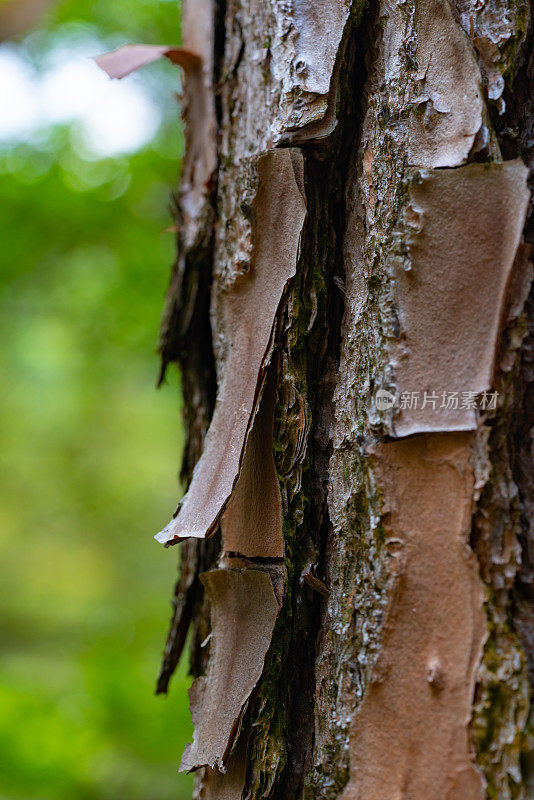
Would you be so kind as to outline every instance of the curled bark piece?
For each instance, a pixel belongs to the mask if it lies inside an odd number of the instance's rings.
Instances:
[[[500,330],[508,281],[522,233],[529,195],[526,185],[527,169],[519,160],[498,164],[473,164],[457,169],[422,173],[420,181],[411,187],[410,231],[407,237],[408,270],[395,262],[395,299],[399,321],[400,335],[390,348],[400,410],[393,422],[394,435],[399,436],[435,431],[474,430],[477,424],[474,398],[491,387],[498,336]],[[416,408],[409,399],[415,396]],[[448,400],[456,394],[456,401]]]
[[[483,781],[472,760],[468,729],[477,670],[485,638],[484,594],[475,559],[467,544],[470,529],[473,476],[470,461],[472,434],[452,434],[447,436],[433,435],[377,446],[371,454],[376,480],[383,493],[386,515],[384,520],[393,573],[390,605],[383,625],[382,644],[366,693],[352,723],[350,742],[350,780],[341,800],[380,800],[410,796],[411,800],[483,800]]]
[[[418,93],[414,99],[418,107],[411,115],[408,138],[409,161],[413,164],[432,167],[455,166],[465,161],[482,123],[483,104],[480,75],[475,54],[467,38],[454,18],[449,0],[420,0],[417,4],[417,22],[418,44],[416,57],[418,66]]]
[[[317,0],[311,4],[308,0],[294,0],[290,3],[279,0],[271,0],[276,22],[276,34],[272,47],[272,71],[282,87],[279,112],[276,116],[273,128],[273,141],[278,141],[290,131],[292,141],[299,141],[303,138],[321,138],[331,133],[336,124],[335,110],[324,127],[320,125],[328,112],[332,84],[335,77],[335,65],[346,24],[350,14],[352,3],[344,0]],[[298,136],[306,128],[308,135]]]
[[[121,79],[138,69],[163,57],[187,70],[198,69],[201,62],[200,56],[188,50],[173,46],[165,45],[127,44],[112,51],[94,58],[97,65],[113,79]]]
[[[248,557],[275,558],[282,558],[284,554],[280,489],[276,474],[273,453],[273,427],[276,396],[276,383],[272,368],[267,378],[265,387],[246,446],[240,473],[233,494],[221,519],[221,526],[224,551],[235,553]]]
[[[223,323],[230,347],[213,417],[206,438],[204,451],[195,468],[191,485],[179,508],[176,516],[163,531],[156,535],[157,540],[167,545],[187,537],[204,538],[212,533],[236,483],[247,438],[254,416],[266,369],[270,359],[274,323],[285,286],[295,273],[301,234],[306,214],[306,206],[303,191],[303,156],[298,150],[285,149],[270,152],[258,159],[259,189],[253,205],[254,225],[254,249],[249,271],[239,276],[223,298]]]
[[[261,676],[265,657],[269,648],[279,608],[269,575],[259,570],[240,571],[221,569],[206,573],[201,577],[210,601],[212,610],[212,634],[210,660],[207,675],[194,681],[190,691],[191,716],[195,727],[192,744],[186,746],[180,767],[181,771],[207,766],[225,771],[241,717],[251,694]]]
[[[413,4],[403,4],[390,0],[385,0],[382,7],[385,26],[384,33],[384,79],[387,84],[391,107],[398,119],[396,137],[407,150],[409,163],[418,166],[435,167],[456,166],[465,162],[482,122],[483,103],[480,73],[474,51],[468,39],[453,15],[449,0],[418,0]],[[407,41],[416,48],[414,56],[407,57]],[[407,91],[406,76],[411,72],[411,81]],[[416,15],[411,16],[413,6]]]

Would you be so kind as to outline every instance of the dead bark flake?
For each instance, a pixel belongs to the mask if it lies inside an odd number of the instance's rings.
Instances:
[[[306,214],[306,205],[303,193],[303,157],[299,150],[284,149],[267,153],[258,160],[259,188],[253,205],[254,225],[254,247],[250,268],[237,276],[223,298],[223,325],[230,347],[212,421],[206,437],[204,451],[195,468],[190,487],[180,506],[176,516],[155,538],[167,545],[188,537],[204,538],[212,533],[233,491],[239,472],[245,446],[257,407],[267,366],[271,356],[274,322],[284,289],[295,273],[301,234]]]
[[[180,767],[180,771],[193,770],[205,766],[225,772],[241,718],[250,696],[262,674],[264,660],[270,645],[279,607],[269,575],[259,570],[242,570],[220,569],[203,574],[201,578],[206,590],[212,609],[212,631],[210,660],[207,675],[197,679],[190,689],[190,704],[192,720],[195,727],[192,744],[186,746]]]
[[[257,558],[282,558],[284,554],[280,489],[276,473],[273,452],[273,433],[276,386],[274,370],[271,369],[246,446],[240,473],[233,494],[221,519],[221,527],[224,551]]]
[[[397,437],[423,432],[474,430],[478,424],[472,399],[491,388],[499,333],[502,325],[507,288],[522,233],[529,196],[526,185],[527,169],[520,160],[498,164],[473,164],[457,169],[422,172],[411,188],[411,202],[405,220],[408,257],[405,266],[396,260],[394,266],[394,291],[400,331],[389,350],[399,402],[392,430]]]

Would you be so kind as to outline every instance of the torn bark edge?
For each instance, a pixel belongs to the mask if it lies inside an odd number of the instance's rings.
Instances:
[[[234,494],[241,470],[248,440],[254,424],[261,402],[271,362],[275,348],[275,334],[278,326],[280,310],[284,307],[287,295],[287,291],[292,279],[290,279],[285,285],[272,328],[268,347],[264,356],[257,380],[253,404],[253,409],[249,419],[241,450],[238,470],[234,479],[231,491],[212,524],[207,530],[204,538],[210,538],[214,534],[227,507]],[[183,501],[179,501],[170,523],[158,534],[154,537],[167,548],[185,541],[190,537],[175,536],[172,540],[165,540],[164,536],[180,512]]]
[[[220,520],[226,509],[235,489],[239,476],[249,435],[252,429],[257,411],[259,407],[265,383],[265,379],[273,350],[273,336],[275,325],[273,323],[273,329],[268,349],[258,376],[255,392],[253,410],[249,420],[240,455],[239,467],[234,479],[231,492],[226,499],[212,523],[206,531],[204,537],[194,537],[200,540],[212,537],[219,525]],[[174,521],[177,517],[182,507],[183,497],[172,516],[171,522],[153,537],[167,548],[183,542],[192,537],[174,535],[172,539],[166,539],[166,534],[171,531]]]
[[[235,740],[229,759],[226,773],[222,773],[218,770],[207,767],[201,768],[198,772],[198,782],[199,800],[242,800],[242,796],[246,779],[247,754],[250,735],[251,724],[248,713],[241,730]]]
[[[337,110],[340,85],[340,72],[345,60],[348,45],[361,22],[367,7],[367,0],[360,3],[356,13],[352,5],[349,11],[349,15],[345,23],[343,33],[339,44],[328,91],[326,110],[322,117],[299,126],[291,127],[274,137],[274,147],[300,146],[308,144],[322,144],[335,132],[338,123]]]
[[[233,496],[240,475],[247,443],[255,421],[265,386],[266,380],[275,346],[275,334],[278,324],[279,314],[285,303],[288,288],[292,279],[286,282],[273,324],[268,347],[262,361],[256,384],[252,412],[249,419],[240,454],[238,469],[233,481],[232,489],[209,528],[205,531],[205,537],[196,538],[210,538],[218,528],[220,520]],[[167,548],[184,541],[191,537],[174,535],[173,539],[166,539],[166,534],[173,528],[173,522],[181,510],[183,498],[177,506],[170,523],[153,537]]]

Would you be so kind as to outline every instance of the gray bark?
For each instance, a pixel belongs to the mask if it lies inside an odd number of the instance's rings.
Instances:
[[[534,519],[533,470],[534,302],[528,244],[534,236],[527,189],[534,163],[534,51],[531,7],[523,0],[445,0],[280,2],[187,0],[183,43],[203,56],[205,97],[199,132],[198,102],[186,77],[185,117],[189,150],[177,204],[178,248],[162,331],[162,366],[177,361],[182,377],[186,442],[182,476],[193,487],[193,467],[211,441],[205,438],[216,403],[220,404],[237,330],[228,321],[228,298],[261,267],[260,244],[267,236],[276,262],[280,238],[262,204],[262,163],[281,164],[278,151],[289,148],[293,164],[303,162],[306,215],[294,269],[272,322],[272,343],[254,378],[257,387],[237,472],[206,536],[181,542],[180,572],[158,691],[166,691],[191,626],[191,673],[200,677],[192,703],[196,716],[210,715],[219,735],[233,714],[217,697],[239,690],[239,711],[224,755],[193,757],[216,747],[202,723],[186,765],[195,767],[198,798],[421,799],[534,798],[534,753],[530,699],[534,670]],[[272,449],[279,488],[283,557],[246,548],[247,531],[238,531],[243,547],[228,547],[230,520],[270,518],[247,472],[253,453],[266,453],[254,438],[269,385],[276,395]],[[246,620],[234,654],[251,668],[223,673],[222,639],[237,634],[218,622],[226,613],[214,587],[257,571],[268,575],[279,605],[264,655]],[[476,394],[478,409],[401,409],[400,396],[432,390]],[[393,409],[376,403],[381,389],[396,397]],[[179,540],[181,511],[170,527]],[[495,394],[495,407],[482,400],[485,391]]]

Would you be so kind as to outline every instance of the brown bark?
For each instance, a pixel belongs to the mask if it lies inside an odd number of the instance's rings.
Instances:
[[[524,0],[430,0],[382,1],[184,0],[184,47],[203,58],[202,81],[186,76],[184,105],[188,148],[181,191],[177,198],[178,250],[162,333],[162,367],[176,360],[182,376],[186,441],[183,476],[191,488],[162,539],[181,544],[181,572],[158,691],[165,691],[192,624],[191,667],[197,681],[191,697],[196,736],[183,765],[196,770],[197,797],[346,800],[528,798],[534,782],[530,698],[534,661],[532,414],[534,299],[526,300],[532,280],[528,243],[533,239],[528,183],[534,159],[533,42],[531,10]],[[246,587],[262,586],[246,600]],[[407,399],[419,392],[417,409]]]

